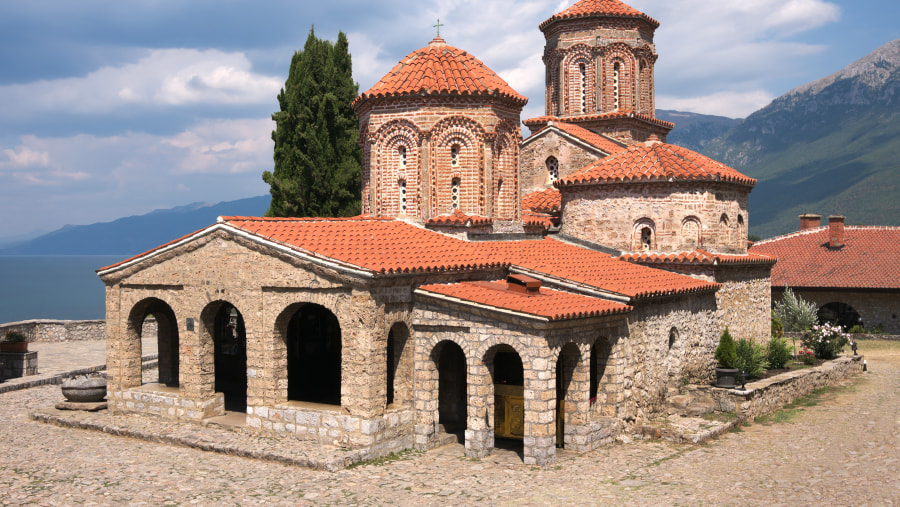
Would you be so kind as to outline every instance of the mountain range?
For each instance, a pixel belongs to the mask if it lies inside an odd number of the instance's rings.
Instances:
[[[750,233],[764,238],[797,230],[801,213],[845,214],[848,224],[900,225],[900,41],[896,39],[836,73],[791,90],[744,120],[679,111],[657,110],[658,118],[677,124],[667,141],[696,151],[727,164],[759,181],[750,196]],[[269,207],[270,195],[213,204],[198,203],[90,225],[69,226],[0,250],[0,255],[134,255],[212,224],[219,215],[262,215]]]

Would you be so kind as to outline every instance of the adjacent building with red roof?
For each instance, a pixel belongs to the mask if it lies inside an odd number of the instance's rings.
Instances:
[[[756,242],[750,249],[751,253],[777,257],[778,262],[772,271],[772,300],[778,300],[788,287],[797,295],[819,306],[820,321],[837,321],[845,327],[862,325],[869,330],[877,328],[892,334],[900,334],[900,272],[897,268],[897,260],[900,256],[900,227],[860,226],[845,226],[845,217],[837,215],[828,217],[828,226],[821,226],[821,216],[813,214],[801,215],[801,229],[797,232]]]
[[[667,397],[685,382],[708,382],[714,365],[713,352],[725,325],[740,336],[760,338],[768,334],[770,256],[746,253],[746,196],[756,181],[696,153],[660,143],[672,125],[653,118],[654,20],[616,0],[583,0],[540,25],[547,40],[547,115],[533,122],[539,130],[523,143],[519,115],[526,100],[481,61],[439,37],[410,54],[354,102],[362,151],[362,216],[347,218],[220,217],[214,225],[98,271],[107,289],[108,409],[199,422],[231,412],[244,413],[247,426],[261,432],[294,436],[350,450],[354,459],[368,459],[411,447],[425,449],[456,438],[474,458],[489,455],[498,436],[521,439],[524,463],[542,465],[553,462],[558,447],[579,451],[594,449],[634,425],[667,412]],[[152,314],[158,325],[159,383],[144,383],[139,369],[144,322]]]

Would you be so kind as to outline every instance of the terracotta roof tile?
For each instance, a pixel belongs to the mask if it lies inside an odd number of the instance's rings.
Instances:
[[[526,228],[535,227],[539,227],[545,231],[549,230],[550,227],[558,224],[559,217],[553,215],[542,213],[538,213],[528,210],[521,210],[523,224]]]
[[[397,97],[415,95],[459,95],[500,97],[522,105],[526,104],[528,99],[518,93],[482,62],[467,52],[449,45],[438,36],[425,47],[411,53],[399,62],[392,70],[373,86],[354,100],[353,108],[372,98]]]
[[[548,131],[555,130],[564,132],[601,151],[607,154],[611,154],[625,150],[627,146],[601,134],[599,134],[574,124],[556,121],[550,121],[527,139],[526,142]]]
[[[602,159],[556,182],[558,187],[599,183],[610,183],[644,181],[720,181],[749,186],[755,185],[756,181],[721,163],[686,148],[663,143],[654,143],[647,145],[632,146],[623,151]]]
[[[455,209],[451,214],[431,218],[426,221],[426,225],[449,226],[461,226],[468,227],[489,225],[493,223],[493,219],[474,215],[468,215],[464,213],[459,209]]]
[[[377,275],[413,273],[476,271],[516,266],[557,279],[571,281],[629,297],[641,298],[715,290],[719,285],[657,269],[621,262],[607,254],[549,238],[537,240],[469,242],[392,219],[361,216],[349,218],[298,218],[220,217],[219,223],[194,234],[202,234],[216,227],[226,227],[321,260],[369,271]],[[128,260],[134,261],[158,251],[160,247]],[[100,271],[124,265],[125,260]],[[189,235],[177,241],[190,240]]]
[[[576,117],[541,116],[524,120],[522,123],[530,128],[536,128],[541,127],[550,122],[570,123],[576,119],[580,122],[611,119],[627,119],[632,118],[657,125],[670,130],[674,127],[674,123],[665,121],[657,118],[651,115],[621,110],[616,112],[594,114],[590,115],[579,115]]]
[[[655,28],[659,26],[659,22],[643,13],[617,0],[582,0],[567,9],[559,13],[555,14],[538,26],[542,31],[553,23],[561,20],[600,16],[640,18],[648,22]]]
[[[539,294],[531,295],[508,290],[505,281],[484,282],[465,282],[450,284],[434,284],[421,286],[418,290],[477,304],[524,313],[546,318],[551,321],[565,320],[627,313],[633,310],[631,306],[587,296],[543,288],[539,289]]]
[[[751,248],[751,252],[775,257],[779,260],[772,270],[772,287],[856,288],[877,289],[900,289],[900,271],[897,267],[897,260],[900,256],[900,227],[882,227],[844,226],[844,247],[832,249],[828,247],[830,239],[829,226],[824,226],[756,242]]]
[[[683,264],[694,264],[711,265],[730,264],[734,265],[741,264],[775,264],[776,258],[766,255],[751,253],[745,255],[712,253],[701,249],[697,249],[691,252],[669,253],[625,253],[618,258],[622,260],[644,264],[668,264],[672,263]]]
[[[561,197],[558,189],[552,187],[543,191],[530,193],[522,197],[522,205],[524,209],[539,213],[559,213],[561,209]]]

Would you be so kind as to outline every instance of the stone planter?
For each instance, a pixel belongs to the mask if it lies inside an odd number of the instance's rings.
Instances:
[[[3,341],[5,342],[0,342],[0,352],[13,353],[26,353],[28,348],[28,342],[7,342]]]
[[[735,368],[715,368],[716,374],[716,387],[725,388],[735,388],[735,380],[739,370]]]
[[[73,402],[82,403],[99,402],[103,400],[107,393],[107,382],[105,378],[97,376],[92,377],[78,376],[64,381],[62,385],[62,393],[68,401]]]

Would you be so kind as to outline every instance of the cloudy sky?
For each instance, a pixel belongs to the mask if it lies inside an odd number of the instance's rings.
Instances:
[[[543,37],[536,25],[575,0],[328,0],[125,0],[3,0],[0,4],[0,217],[0,239],[53,230],[67,224],[88,224],[195,202],[217,202],[261,195],[268,191],[259,174],[272,167],[271,115],[277,108],[276,96],[286,77],[293,50],[300,49],[313,25],[318,36],[334,40],[339,29],[348,34],[356,79],[364,92],[404,56],[432,39],[437,18],[444,24],[441,34],[450,44],[472,52],[531,100],[522,118],[543,114]],[[889,41],[900,38],[900,1],[888,0],[630,0],[629,4],[663,23],[657,31],[657,106],[663,108],[742,118],[792,88],[838,70]]]

